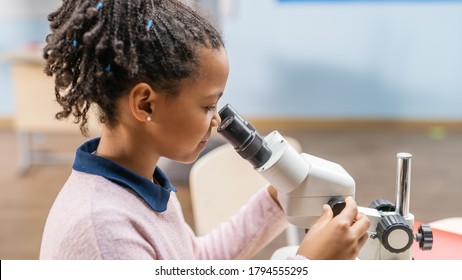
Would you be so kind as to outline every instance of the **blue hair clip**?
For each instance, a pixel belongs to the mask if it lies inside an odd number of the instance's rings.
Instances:
[[[154,20],[150,19],[149,18],[147,26],[147,30],[148,30],[152,27],[153,23],[153,21]]]
[[[98,12],[103,6],[103,3],[101,2],[100,1],[97,5],[96,9],[97,9]]]
[[[112,65],[108,64],[105,70],[107,73],[111,72],[111,66]]]
[[[77,47],[78,43],[77,40],[74,39],[73,42],[73,46],[76,47]]]

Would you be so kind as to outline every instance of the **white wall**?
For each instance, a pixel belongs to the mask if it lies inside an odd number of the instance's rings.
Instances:
[[[32,18],[41,18],[45,15],[51,10],[57,7],[61,2],[60,0],[1,0],[2,9],[0,9],[0,19],[18,19],[20,18],[28,20]]]
[[[420,119],[462,119],[462,1],[390,1],[314,2],[281,3],[275,0],[264,0],[242,1],[234,0],[238,11],[234,17],[223,19],[222,23],[231,65],[231,74],[222,104],[230,101],[242,114],[254,116],[283,116],[337,118],[397,118]]]
[[[229,101],[243,114],[250,116],[267,116],[331,118],[398,118],[421,119],[462,119],[462,1],[335,1],[328,3],[314,2],[282,3],[276,0],[226,0],[227,4],[233,3],[232,16],[223,18],[222,23],[231,65],[231,74],[222,104]],[[21,46],[27,42],[43,40],[48,32],[47,14],[60,4],[60,0],[0,0],[3,7],[0,11],[0,52]],[[9,66],[0,62],[0,117],[10,116],[15,113],[11,91]]]

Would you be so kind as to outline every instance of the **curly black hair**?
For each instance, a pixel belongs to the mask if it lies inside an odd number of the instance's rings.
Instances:
[[[196,75],[199,68],[198,47],[218,49],[224,46],[222,36],[212,22],[180,1],[167,0],[64,0],[62,5],[48,16],[51,32],[46,39],[47,44],[44,48],[44,56],[46,60],[45,73],[50,76],[55,76],[55,91],[56,101],[62,106],[62,110],[55,115],[57,119],[68,118],[72,113],[75,123],[79,123],[82,134],[87,135],[88,111],[93,103],[97,104],[100,112],[98,120],[111,126],[116,123],[116,102],[122,94],[139,82],[149,83],[154,89],[167,92],[171,96],[175,96],[176,90],[181,80]]]

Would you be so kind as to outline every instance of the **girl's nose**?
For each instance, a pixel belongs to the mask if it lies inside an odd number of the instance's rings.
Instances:
[[[214,115],[212,119],[211,126],[213,127],[217,127],[221,122],[221,118],[217,109],[215,110],[214,111]]]

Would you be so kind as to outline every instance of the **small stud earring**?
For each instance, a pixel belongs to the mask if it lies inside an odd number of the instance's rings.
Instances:
[[[150,116],[148,116],[147,118],[146,116],[146,121],[150,122],[152,120]]]

